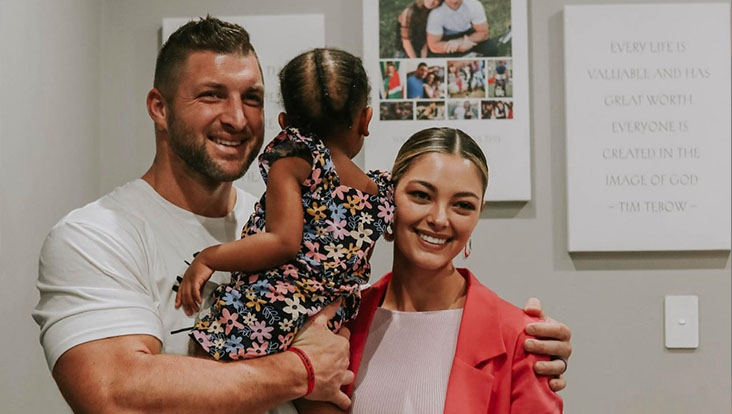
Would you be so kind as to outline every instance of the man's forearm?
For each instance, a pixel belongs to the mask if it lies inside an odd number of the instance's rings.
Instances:
[[[431,52],[439,54],[449,53],[452,51],[448,51],[448,41],[442,41],[442,35],[434,35],[427,33],[427,46]]]
[[[207,359],[178,355],[156,353],[143,344],[134,352],[129,352],[130,341],[142,339],[156,341],[151,337],[132,336],[111,338],[80,345],[70,350],[60,358],[54,370],[54,376],[63,394],[75,412],[116,413],[136,412],[167,413],[197,413],[205,411],[258,413],[303,395],[306,389],[305,371],[297,356],[287,352],[266,357],[243,361],[222,363]],[[119,339],[127,343],[122,348]]]
[[[468,36],[468,39],[472,42],[477,44],[487,40],[489,39],[489,35],[488,32],[475,32]]]
[[[476,30],[468,36],[469,40],[475,43],[480,43],[489,39],[489,27],[487,23],[483,23],[485,24],[475,25],[472,27]]]
[[[119,385],[119,389],[126,394],[126,398],[135,402],[137,406],[129,405],[133,411],[168,412],[182,413],[187,412],[198,413],[206,411],[219,412],[254,413],[263,412],[285,402],[304,395],[307,386],[303,366],[294,354],[288,352],[245,361],[222,363],[200,358],[161,354],[148,356],[146,361],[142,361],[135,371],[144,372],[135,383],[125,381],[129,386]],[[186,369],[182,370],[180,365],[186,365]],[[304,372],[295,372],[294,367]],[[295,383],[299,380],[304,380],[299,384]],[[141,391],[143,396],[137,397]],[[163,380],[168,379],[167,384]]]

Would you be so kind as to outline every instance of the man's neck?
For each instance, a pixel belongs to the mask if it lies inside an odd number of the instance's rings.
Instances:
[[[200,175],[185,168],[179,168],[173,169],[156,159],[151,167],[142,177],[152,188],[166,200],[179,207],[205,217],[224,217],[232,211],[236,203],[236,192],[231,182],[211,182]]]

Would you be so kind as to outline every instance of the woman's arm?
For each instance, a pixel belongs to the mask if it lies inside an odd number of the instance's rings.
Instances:
[[[201,303],[201,289],[214,271],[235,271],[250,272],[279,266],[296,255],[300,248],[302,239],[303,221],[302,198],[300,189],[301,183],[305,181],[311,172],[310,162],[298,157],[286,157],[275,161],[270,168],[266,196],[266,232],[255,234],[243,239],[206,248],[198,254],[184,275],[176,297],[176,308],[182,306],[188,315],[197,312]]]

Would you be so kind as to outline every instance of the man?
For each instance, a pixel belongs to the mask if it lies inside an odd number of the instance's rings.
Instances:
[[[427,43],[429,51],[429,56],[440,57],[452,57],[473,54],[477,56],[495,56],[497,52],[495,43],[490,40],[488,23],[485,10],[479,0],[445,0],[441,5],[430,13],[427,23]]]
[[[38,286],[42,298],[32,314],[41,327],[41,340],[50,367],[61,392],[74,411],[99,413],[142,412],[158,413],[261,412],[305,395],[308,385],[307,371],[299,356],[289,351],[257,359],[226,363],[186,356],[189,341],[185,332],[194,321],[174,306],[175,289],[193,254],[207,246],[235,239],[251,210],[254,198],[231,184],[246,172],[262,144],[264,130],[263,107],[264,85],[258,60],[245,29],[210,17],[184,25],[171,36],[158,55],[153,89],[147,95],[147,108],[155,126],[156,152],[151,168],[139,179],[126,184],[96,201],[67,215],[51,231],[41,251]],[[332,402],[345,410],[351,402],[339,389],[354,379],[348,369],[348,329],[335,334],[324,325],[337,309],[331,306],[312,318],[293,343],[308,356],[315,374],[314,390],[307,398]],[[203,293],[205,297],[226,275],[216,274]],[[567,330],[558,324],[539,324],[545,328]],[[556,375],[562,371],[555,366],[541,372]],[[279,412],[294,412],[292,405],[284,405]],[[547,336],[567,337],[566,332]]]
[[[424,80],[428,72],[427,64],[422,62],[423,63],[419,63],[417,69],[413,73],[408,75],[407,80],[407,99],[425,99],[424,84]]]
[[[232,186],[232,181],[243,175],[262,145],[264,84],[257,57],[246,32],[239,27],[210,18],[188,24],[173,34],[159,54],[153,88],[147,96],[147,109],[155,124],[156,152],[152,167],[141,177],[62,219],[51,231],[41,253],[38,286],[42,296],[33,316],[42,327],[41,338],[50,367],[64,397],[76,412],[145,412],[262,411],[306,394],[306,370],[298,356],[290,352],[240,363],[225,364],[185,356],[189,341],[185,331],[194,321],[173,306],[176,277],[183,274],[194,253],[208,246],[235,239],[251,210],[254,198]],[[310,398],[328,400],[346,408],[350,402],[339,388],[353,379],[348,370],[348,331],[335,336],[321,324],[329,318],[326,311],[301,334],[296,343],[311,359],[317,380]]]
[[[500,60],[497,64],[495,68],[495,91],[494,96],[499,97],[504,97],[506,94],[507,66],[506,68],[505,60]]]

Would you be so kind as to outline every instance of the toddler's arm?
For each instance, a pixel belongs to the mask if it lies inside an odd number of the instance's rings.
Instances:
[[[266,194],[266,232],[249,236],[243,239],[206,248],[197,255],[184,275],[176,297],[176,308],[182,306],[188,315],[198,311],[201,303],[201,289],[214,271],[233,271],[250,272],[279,266],[296,255],[301,245],[304,220],[300,187],[311,173],[311,163],[299,157],[287,157],[276,160],[270,168]]]

